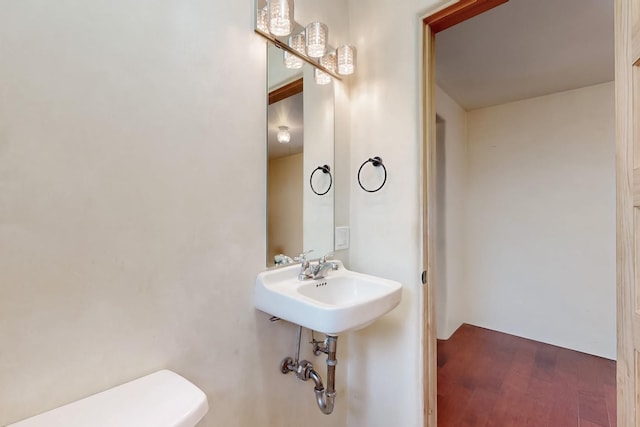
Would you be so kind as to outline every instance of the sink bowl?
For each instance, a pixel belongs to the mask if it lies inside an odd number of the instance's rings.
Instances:
[[[260,273],[257,278],[255,292],[255,307],[269,314],[318,332],[333,336],[349,331],[360,329],[370,324],[397,306],[401,297],[402,285],[398,282],[347,270],[340,261],[333,261],[339,265],[338,270],[332,271],[323,279],[298,280],[299,264],[268,270]]]

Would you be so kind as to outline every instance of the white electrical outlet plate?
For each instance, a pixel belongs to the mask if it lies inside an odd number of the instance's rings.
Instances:
[[[335,228],[335,245],[334,250],[343,250],[349,248],[350,230],[349,226],[341,226]]]

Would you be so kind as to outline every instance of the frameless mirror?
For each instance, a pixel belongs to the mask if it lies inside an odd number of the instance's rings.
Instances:
[[[334,90],[333,83],[318,86],[313,79],[313,67],[308,64],[299,69],[285,68],[283,51],[274,45],[269,43],[268,54],[268,97],[269,101],[267,119],[268,162],[267,171],[267,266],[276,265],[276,255],[282,254],[293,257],[305,251],[314,250],[309,258],[317,258],[334,250]]]

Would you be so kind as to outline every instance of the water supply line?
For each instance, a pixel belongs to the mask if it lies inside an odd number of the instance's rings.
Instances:
[[[310,379],[314,382],[314,391],[319,409],[325,414],[332,414],[334,407],[336,394],[335,387],[335,368],[337,364],[336,355],[337,341],[337,337],[333,336],[327,336],[323,344],[313,340],[312,343],[314,346],[314,354],[323,353],[327,354],[326,365],[327,363],[327,385],[325,390],[321,375],[314,368],[311,362],[304,360],[300,361],[298,360],[300,348],[301,335],[302,327],[299,327],[298,336],[298,346],[295,360],[290,357],[286,357],[281,363],[281,371],[284,375],[290,372],[295,372],[299,380],[306,381]]]

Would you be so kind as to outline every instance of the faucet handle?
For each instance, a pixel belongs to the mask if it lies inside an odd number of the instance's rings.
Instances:
[[[331,252],[321,257],[319,263],[322,264],[326,263],[327,261],[333,259],[334,254]]]
[[[311,249],[302,253],[298,256],[294,258],[294,261],[299,262],[306,262],[307,260],[306,258],[308,254],[314,251],[315,250]]]

